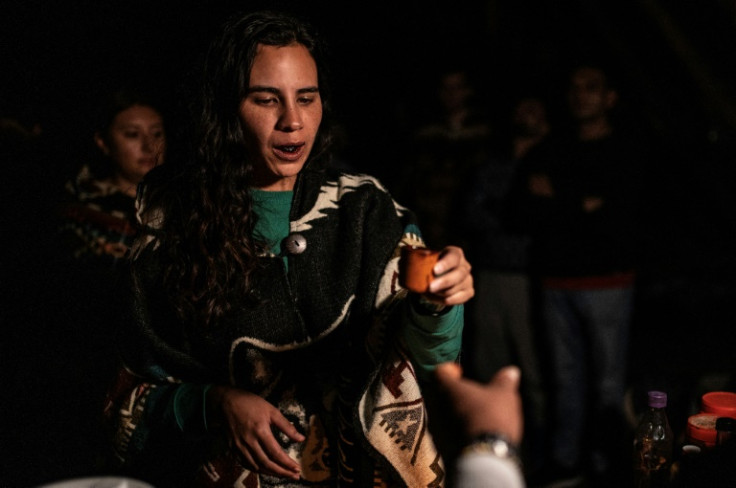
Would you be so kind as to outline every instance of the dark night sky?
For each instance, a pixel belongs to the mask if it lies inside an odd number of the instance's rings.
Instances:
[[[646,126],[666,137],[703,137],[712,124],[733,126],[726,108],[733,104],[735,11],[724,2],[705,2],[640,0],[635,2],[564,0],[549,3],[541,0],[424,2],[418,1],[331,2],[263,1],[78,1],[3,0],[1,32],[3,97],[17,105],[31,107],[53,127],[65,130],[82,123],[95,90],[126,78],[141,79],[169,89],[181,82],[183,75],[193,64],[215,26],[231,12],[265,6],[286,7],[309,16],[331,43],[335,60],[333,67],[338,106],[357,143],[373,139],[391,114],[400,108],[418,116],[431,95],[432,73],[448,59],[469,65],[479,77],[481,99],[491,107],[502,103],[517,86],[535,85],[554,96],[567,63],[583,52],[602,52],[613,61],[625,88],[625,100]],[[717,98],[719,86],[728,102]]]
[[[674,226],[680,225],[672,215],[685,216],[692,230],[682,246],[689,247],[690,239],[718,243],[719,251],[702,250],[704,259],[723,255],[722,247],[733,241],[720,239],[733,229],[733,170],[731,164],[704,162],[708,150],[732,147],[736,125],[736,58],[736,11],[733,2],[575,0],[401,1],[346,2],[262,1],[196,1],[4,0],[0,24],[2,102],[30,112],[43,121],[46,131],[64,147],[58,156],[77,166],[90,143],[88,119],[97,91],[126,79],[143,80],[157,86],[174,103],[180,85],[197,61],[215,27],[231,12],[265,6],[290,9],[309,17],[321,30],[333,48],[332,79],[339,119],[347,130],[350,160],[357,166],[378,174],[399,162],[389,143],[401,143],[397,130],[420,119],[432,103],[433,74],[448,61],[467,65],[476,75],[479,100],[497,114],[519,87],[534,87],[549,97],[551,109],[559,108],[562,79],[568,64],[583,54],[602,53],[611,61],[620,82],[623,120],[641,133],[652,135],[661,149],[648,170],[658,179],[654,191],[677,196],[678,206],[662,203]]]
[[[361,112],[356,117],[377,120],[384,116],[381,110],[408,94],[427,89],[420,78],[437,60],[437,46],[452,48],[460,42],[486,43],[484,7],[470,7],[459,1],[453,13],[445,17],[441,8],[421,6],[422,2],[405,2],[398,7],[386,2],[373,2],[360,7],[348,2],[294,2],[158,2],[82,1],[42,2],[32,0],[9,2],[11,15],[3,16],[2,25],[3,70],[2,83],[12,101],[38,105],[35,110],[53,123],[61,122],[62,128],[68,128],[84,114],[95,90],[126,79],[140,79],[165,88],[176,87],[195,62],[213,29],[228,13],[261,5],[286,7],[309,16],[325,35],[333,49],[334,86],[343,110],[348,113]],[[469,28],[459,35],[461,23]]]

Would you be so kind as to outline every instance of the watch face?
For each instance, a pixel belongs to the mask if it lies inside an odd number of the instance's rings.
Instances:
[[[510,459],[519,464],[520,460],[517,454],[517,450],[513,444],[502,435],[490,433],[487,433],[474,437],[471,441],[463,450],[463,453],[490,453],[497,457]]]

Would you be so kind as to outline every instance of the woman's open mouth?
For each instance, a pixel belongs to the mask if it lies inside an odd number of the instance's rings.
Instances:
[[[303,142],[298,144],[288,145],[278,145],[274,146],[274,152],[278,158],[287,161],[295,161],[301,158],[303,154],[306,145]]]

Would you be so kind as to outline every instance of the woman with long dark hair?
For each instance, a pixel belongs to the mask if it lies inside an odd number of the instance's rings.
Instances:
[[[170,164],[150,173],[138,196],[138,212],[145,234],[135,243],[130,262],[130,310],[120,342],[123,365],[105,410],[113,429],[114,450],[126,473],[159,486],[205,485],[250,486],[425,486],[443,481],[442,461],[428,433],[421,387],[436,364],[459,357],[464,304],[474,294],[469,264],[458,247],[442,249],[428,292],[412,294],[397,283],[400,248],[424,243],[410,211],[396,203],[375,177],[330,169],[327,94],[320,41],[306,23],[279,13],[259,12],[230,18],[211,45],[206,58],[192,157],[182,167]]]

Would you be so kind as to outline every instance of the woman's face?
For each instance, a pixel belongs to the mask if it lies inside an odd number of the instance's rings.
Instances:
[[[281,47],[260,45],[252,66],[247,94],[240,104],[240,117],[243,127],[247,150],[254,163],[254,187],[266,190],[292,190],[298,174],[303,167],[312,149],[322,118],[322,104],[319,91],[316,63],[306,48],[299,43]]]
[[[105,135],[98,134],[95,138],[97,144],[107,156],[111,158],[115,166],[115,177],[130,184],[136,185],[155,166],[163,162],[165,147],[165,136],[163,122],[161,115],[151,107],[140,105],[134,105],[116,114],[108,131]]]

